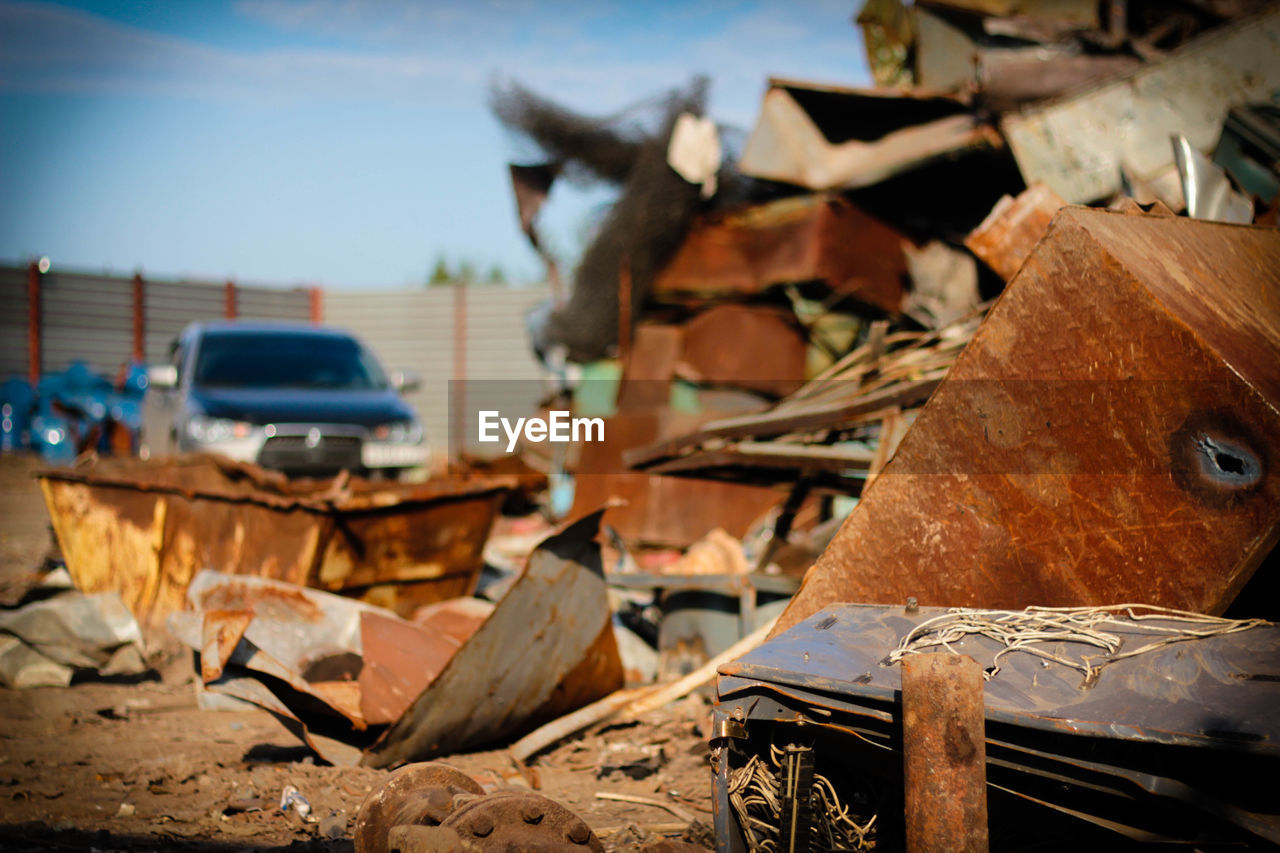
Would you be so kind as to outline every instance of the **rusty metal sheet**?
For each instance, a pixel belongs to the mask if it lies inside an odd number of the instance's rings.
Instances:
[[[429,622],[409,622],[372,612],[361,613],[360,629],[363,666],[358,677],[362,715],[370,725],[392,723],[400,717],[413,701],[442,670],[457,651],[475,632],[492,611],[492,606],[474,599],[462,599],[434,604],[435,613]],[[468,610],[467,602],[478,602],[482,614]],[[455,608],[455,601],[463,604],[462,608]]]
[[[1058,216],[903,439],[894,458],[863,496],[779,621],[781,631],[834,601],[901,602],[914,595],[924,604],[999,607],[1100,604],[1131,600],[1214,614],[1224,612],[1280,537],[1280,473],[1277,468],[1280,405],[1280,232],[1271,229],[1066,207]]]
[[[670,401],[671,387],[685,341],[685,329],[679,326],[644,322],[634,328],[634,341],[627,352],[622,354],[623,368],[617,391],[617,410],[623,412],[648,410],[666,407]]]
[[[1047,231],[1053,217],[1066,203],[1044,184],[1036,184],[1015,197],[1003,196],[983,222],[966,237],[964,245],[1006,282],[1011,280],[1035,246]]]
[[[210,625],[229,624],[236,613],[250,618],[229,654],[208,670],[209,682],[218,679],[224,672],[256,672],[276,678],[299,693],[311,696],[359,729],[366,728],[356,682],[362,649],[360,627],[362,616],[380,611],[355,600],[269,579],[207,571],[200,572],[187,589],[191,610],[171,614],[168,621],[169,632],[191,648],[205,650]]]
[[[501,499],[514,482],[508,478],[469,478],[418,484],[375,484],[362,481],[295,482],[253,466],[203,455],[153,461],[102,459],[84,467],[39,472],[41,486],[59,544],[77,588],[87,591],[118,591],[145,629],[159,628],[168,614],[181,609],[192,577],[205,568],[320,586],[387,603],[409,612],[417,605],[471,593],[482,565],[481,551]]]
[[[907,271],[902,248],[906,237],[839,196],[815,195],[781,200],[702,220],[694,226],[673,259],[656,278],[651,294],[659,301],[702,302],[734,295],[755,294],[777,284],[819,281],[838,292],[885,311],[897,311],[902,299],[902,283]]]
[[[223,610],[211,609],[203,612],[200,652],[201,679],[207,683],[218,679],[222,674],[230,657],[240,642],[247,627],[254,617],[252,612],[241,610]]]
[[[624,412],[604,420],[606,441],[583,444],[575,471],[574,515],[580,515],[615,498],[627,502],[611,511],[609,523],[629,542],[684,548],[719,526],[740,539],[751,525],[781,501],[778,493],[766,488],[624,472],[623,457],[628,450],[645,445],[664,435],[680,434],[699,424],[699,419],[678,412]]]
[[[542,715],[558,713],[602,697],[623,685],[623,670],[613,640],[610,611],[597,538],[602,509],[574,523],[545,540],[532,554],[527,566],[485,622],[397,723],[391,726],[361,760],[367,766],[382,767],[456,751],[513,735],[539,722]]]
[[[1162,200],[1175,210],[1183,207],[1169,140],[1172,134],[1184,134],[1198,151],[1210,152],[1217,142],[1230,107],[1267,99],[1280,85],[1280,10],[1272,9],[1252,19],[1221,28],[1185,44],[1160,61],[1146,64],[1131,74],[1081,94],[1004,118],[1001,127],[1027,184],[1043,182],[1069,203],[1085,203],[1107,198],[1121,191],[1125,180],[1150,184]]]
[[[324,761],[337,766],[356,766],[360,756],[360,748],[350,743],[352,733],[344,732],[342,738],[320,733],[303,721],[297,713],[261,681],[246,674],[244,670],[234,668],[217,680],[205,685],[205,689],[253,704],[271,713],[287,730],[301,741]]]
[[[681,360],[692,378],[701,383],[733,386],[779,397],[796,390],[805,381],[806,357],[809,344],[808,334],[796,321],[792,312],[770,307],[726,304],[715,306],[693,317],[686,326]],[[752,341],[752,346],[743,346],[744,341]]]
[[[420,605],[473,594],[483,563],[483,548],[505,492],[481,487],[469,493],[444,494],[422,501],[405,501],[386,508],[353,509],[341,504],[331,515],[327,544],[323,545],[319,565],[309,581],[316,586],[350,595],[408,616]]]

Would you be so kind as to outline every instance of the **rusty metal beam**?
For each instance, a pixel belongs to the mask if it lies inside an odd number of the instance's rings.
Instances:
[[[909,655],[902,661],[902,707],[906,848],[909,853],[983,853],[988,850],[983,684],[983,670],[972,657],[946,654]]]
[[[813,568],[779,623],[779,632],[836,600],[891,604],[916,595],[921,604],[1018,608],[1030,605],[1093,605],[1135,601],[1219,615],[1231,604],[1280,536],[1280,232],[1272,229],[1078,208],[1063,209],[918,417],[896,453]]]

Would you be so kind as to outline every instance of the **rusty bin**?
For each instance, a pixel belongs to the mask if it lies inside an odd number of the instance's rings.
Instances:
[[[473,593],[482,565],[482,549],[504,494],[514,484],[507,478],[473,478],[412,484],[375,483],[358,480],[293,481],[257,467],[208,456],[189,456],[157,461],[91,459],[74,467],[37,473],[66,565],[77,586],[86,592],[116,590],[144,626],[159,627],[169,613],[183,608],[187,586],[198,571],[206,568],[272,578],[343,593],[409,615],[417,606]]]

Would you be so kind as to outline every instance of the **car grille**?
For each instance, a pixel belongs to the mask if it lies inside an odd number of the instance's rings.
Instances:
[[[323,436],[314,447],[308,447],[306,436],[277,436],[267,439],[260,454],[259,463],[264,467],[281,470],[289,473],[332,474],[342,469],[355,470],[361,466],[361,438],[349,436]]]

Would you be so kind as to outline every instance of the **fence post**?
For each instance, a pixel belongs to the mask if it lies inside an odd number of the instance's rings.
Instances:
[[[140,270],[133,275],[132,286],[132,357],[134,361],[140,363],[145,360],[145,296],[144,292],[145,284]]]
[[[225,285],[224,292],[224,315],[226,319],[236,319],[237,315],[237,299],[236,286],[233,280],[228,280]]]
[[[323,292],[321,288],[313,286],[309,290],[309,303],[310,321],[312,324],[319,325],[323,323],[324,313]]]

